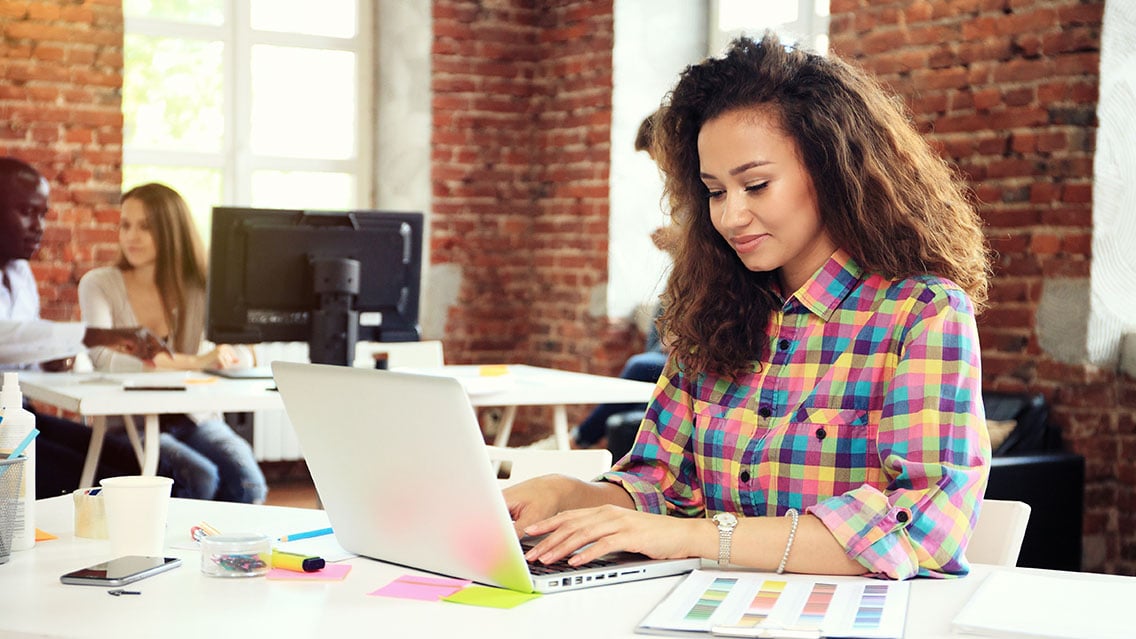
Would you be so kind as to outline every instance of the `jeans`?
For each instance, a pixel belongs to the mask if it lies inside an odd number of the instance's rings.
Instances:
[[[186,415],[163,417],[160,441],[160,459],[171,470],[174,481],[173,495],[177,497],[246,503],[264,503],[268,490],[266,480],[255,458],[251,446],[220,419],[209,419],[196,423]]]
[[[576,443],[583,447],[592,446],[605,436],[607,419],[613,415],[625,412],[646,410],[646,404],[625,403],[627,404],[603,404],[594,409],[584,421],[573,432]],[[639,381],[656,382],[661,374],[668,356],[663,352],[651,351],[634,355],[628,359],[619,377]]]

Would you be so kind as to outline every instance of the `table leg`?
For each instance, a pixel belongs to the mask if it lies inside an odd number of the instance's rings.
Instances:
[[[496,436],[494,440],[494,445],[500,447],[506,447],[515,418],[517,410],[517,406],[506,406],[500,422]]]
[[[92,487],[106,431],[106,418],[102,416],[92,417],[92,429],[90,441],[79,484],[79,488]]]
[[[132,415],[123,415],[125,429],[130,443],[133,449],[140,468],[144,468],[144,454],[143,443],[137,430],[137,426]]]
[[[553,406],[553,431],[558,450],[568,450],[571,448],[570,443],[567,416],[567,407],[563,404]]]
[[[142,474],[151,476],[156,475],[159,458],[160,439],[159,418],[158,414],[148,414],[145,418],[145,441],[144,460],[142,464]]]

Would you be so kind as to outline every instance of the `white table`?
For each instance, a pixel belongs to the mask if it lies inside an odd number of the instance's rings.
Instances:
[[[144,433],[140,439],[131,419],[126,420],[127,432],[138,456],[143,475],[154,475],[158,465],[159,415],[168,414],[208,412],[241,412],[259,410],[282,410],[283,405],[272,379],[228,379],[199,374],[178,375],[162,372],[127,374],[85,373],[20,373],[20,382],[23,393],[29,399],[51,405],[91,419],[92,436],[80,481],[80,488],[92,485],[106,430],[106,418],[110,416],[143,415]],[[177,377],[187,380],[184,391],[125,391],[120,381],[128,379],[144,383],[149,379],[155,384],[172,382]]]
[[[665,578],[547,595],[508,610],[367,596],[372,591],[413,570],[360,557],[347,560],[353,568],[344,581],[306,583],[249,579],[217,579],[201,575],[198,552],[171,546],[186,544],[189,527],[203,520],[225,532],[261,532],[274,536],[328,525],[324,511],[172,499],[167,530],[167,554],[183,558],[184,566],[130,585],[142,595],[113,597],[98,587],[61,585],[59,575],[107,559],[110,542],[73,538],[71,497],[62,496],[36,502],[36,526],[60,536],[58,540],[38,543],[33,549],[14,553],[10,562],[0,566],[0,637],[192,637],[331,637],[340,636],[512,638],[535,637],[545,639],[634,637],[634,627],[682,577]],[[984,577],[994,570],[1012,570],[1024,574],[1066,576],[1070,579],[1129,580],[1133,578],[1027,569],[1007,569],[978,565],[970,576],[955,580],[914,580],[906,623],[906,638],[917,639],[952,637],[949,624]]]
[[[106,430],[106,417],[116,415],[144,415],[144,434],[139,438],[131,420],[127,420],[127,432],[136,451],[143,474],[154,475],[158,464],[159,415],[173,413],[218,412],[249,412],[259,410],[283,410],[283,405],[271,379],[236,380],[190,373],[185,391],[127,391],[118,383],[104,383],[108,380],[145,380],[149,374],[155,379],[169,381],[171,373],[110,375],[99,373],[20,373],[20,384],[26,397],[91,419],[92,438],[80,480],[81,488],[92,485]],[[508,365],[502,375],[482,375],[485,370],[500,371],[501,367],[459,366],[415,368],[405,370],[456,377],[465,384],[473,407],[503,407],[504,412],[493,443],[498,446],[507,445],[518,406],[551,406],[553,410],[553,431],[559,449],[569,449],[568,405],[585,404],[647,402],[655,386],[651,383],[522,365]]]
[[[493,444],[506,447],[518,406],[551,406],[553,410],[553,431],[558,448],[564,450],[570,449],[567,405],[618,403],[647,403],[655,387],[654,383],[523,365],[507,365],[505,375],[482,375],[483,370],[499,368],[470,365],[458,365],[435,368],[414,368],[405,370],[456,377],[465,384],[473,407],[503,407],[504,411]]]

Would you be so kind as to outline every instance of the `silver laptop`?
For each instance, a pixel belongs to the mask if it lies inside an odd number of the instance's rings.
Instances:
[[[473,409],[462,385],[454,378],[335,366],[276,362],[272,364],[276,383],[337,540],[345,549],[364,556],[432,572],[524,592],[548,593],[685,573],[700,566],[700,559],[656,560],[625,552],[606,556],[594,566],[557,568],[527,563],[508,512]]]

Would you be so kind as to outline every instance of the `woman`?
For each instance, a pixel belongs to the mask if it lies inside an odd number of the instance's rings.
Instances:
[[[990,452],[980,393],[980,355],[974,313],[987,297],[988,259],[980,224],[962,186],[875,81],[846,63],[784,46],[770,34],[759,42],[741,37],[721,57],[687,68],[669,98],[656,129],[655,149],[682,232],[659,323],[672,352],[630,453],[598,481],[587,483],[556,476],[534,479],[505,491],[519,534],[546,535],[528,554],[529,559],[552,563],[589,544],[568,560],[577,565],[614,550],[633,550],[657,557],[701,557],[757,569],[822,574],[868,574],[891,578],[962,575],[969,570],[964,554],[986,484]]]
[[[171,353],[160,353],[150,362],[104,348],[90,349],[95,369],[114,371],[136,371],[156,369],[193,370],[253,365],[254,358],[250,349],[225,345],[214,347],[202,344],[206,274],[204,253],[185,201],[177,192],[164,185],[151,183],[132,189],[123,196],[119,235],[121,255],[117,265],[90,270],[80,281],[79,294],[82,316],[89,325],[102,327],[143,326],[167,341]],[[160,451],[162,460],[174,469],[175,494],[186,497],[262,504],[268,487],[249,444],[217,416],[163,415]]]

